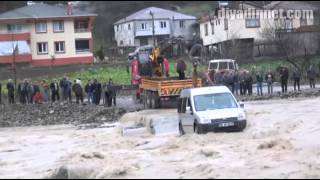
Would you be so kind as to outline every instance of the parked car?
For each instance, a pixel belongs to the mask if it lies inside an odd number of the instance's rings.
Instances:
[[[192,131],[199,134],[205,133],[211,131],[226,129],[241,131],[245,128],[247,123],[245,110],[244,109],[244,104],[237,101],[230,90],[225,86],[212,86],[210,87],[205,87],[189,89],[184,89],[181,93],[178,105],[179,121],[179,128],[181,134]]]

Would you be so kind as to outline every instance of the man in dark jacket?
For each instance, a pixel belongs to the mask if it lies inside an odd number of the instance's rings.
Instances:
[[[27,104],[25,103],[29,102],[28,95],[28,91],[29,83],[27,79],[24,79],[24,83],[23,81],[20,85],[21,90],[20,88],[20,100],[21,104]]]
[[[280,76],[282,91],[282,93],[286,93],[287,91],[287,87],[288,83],[289,73],[288,68],[284,67],[281,67],[280,72]]]
[[[102,88],[102,87],[101,83],[97,82],[97,86],[96,99],[96,105],[99,105],[101,100]]]
[[[14,104],[14,94],[15,88],[13,83],[11,79],[9,79],[7,85],[8,94],[9,104]]]
[[[252,87],[253,83],[253,79],[251,74],[249,73],[247,73],[247,78],[246,85],[248,92],[249,95],[252,95],[253,91],[253,85]]]
[[[294,81],[294,91],[295,91],[297,90],[296,86],[297,88],[298,86],[298,91],[300,91],[300,84],[301,72],[296,68],[295,67],[292,77]]]
[[[69,98],[70,103],[72,99],[71,94],[72,88],[72,84],[69,80],[68,77],[65,76],[63,80],[62,80],[60,84],[62,88],[63,95],[63,99],[64,101],[68,101]]]
[[[55,102],[57,100],[59,101],[60,100],[59,91],[59,85],[57,80],[55,78],[54,81],[50,84],[51,94],[52,102]]]
[[[261,74],[259,73],[256,74],[257,88],[257,95],[259,96],[263,96],[263,89],[262,91],[263,83],[263,78]]]
[[[239,77],[239,73],[237,72],[235,72],[234,79],[234,90],[237,96],[238,94],[239,96],[240,82]]]
[[[85,87],[85,93],[87,94],[88,104],[91,104],[92,102],[91,85],[92,86],[91,80],[88,80],[88,82]]]
[[[179,78],[180,80],[184,80],[185,78],[186,63],[182,60],[179,60],[177,64],[177,70],[176,68],[178,75],[179,73]]]
[[[108,88],[109,94],[108,105],[109,107],[112,106],[112,101],[115,107],[116,105],[116,89],[113,83],[113,80],[111,79],[109,79]]]
[[[76,80],[73,86],[73,90],[75,94],[76,98],[76,103],[79,104],[79,100],[82,104],[83,102],[83,90],[81,86],[80,80]]]
[[[92,104],[97,104],[97,90],[98,92],[97,87],[98,89],[97,83],[98,85],[96,78],[91,86],[90,90],[89,91],[92,95]]]
[[[315,88],[315,80],[317,73],[316,75],[316,71],[314,67],[315,66],[310,66],[310,67],[307,72],[307,75],[309,79],[310,87],[311,88]]]

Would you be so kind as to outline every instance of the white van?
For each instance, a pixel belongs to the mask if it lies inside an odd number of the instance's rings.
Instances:
[[[238,70],[238,63],[237,65],[236,60],[230,59],[218,59],[214,60],[210,60],[209,62],[208,71],[215,70],[216,72],[220,70]]]
[[[238,102],[229,89],[225,86],[213,86],[209,87],[205,87],[189,89],[186,89],[181,92],[179,101],[178,105],[179,121],[179,125],[180,133],[183,134],[190,131],[195,132],[199,134],[205,133],[211,130],[214,131],[220,129],[227,129],[241,131],[246,127],[246,115],[243,104]]]

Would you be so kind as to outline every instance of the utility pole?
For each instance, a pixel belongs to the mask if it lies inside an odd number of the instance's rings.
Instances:
[[[12,51],[13,49],[12,56],[13,54],[12,69],[14,74],[14,78],[15,88],[17,87],[17,83],[16,72],[16,67],[15,56],[17,43],[15,47],[14,40],[14,32],[10,32],[13,34],[11,34],[12,38]]]
[[[154,20],[154,14],[151,10],[150,13],[150,14],[152,18],[152,30],[153,36],[152,34],[153,38],[153,45],[155,48],[155,33]]]

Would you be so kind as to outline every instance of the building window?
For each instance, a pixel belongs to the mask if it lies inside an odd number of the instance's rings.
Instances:
[[[160,24],[161,29],[162,28],[166,28],[166,22],[165,21],[161,21]]]
[[[213,36],[214,33],[214,23],[211,23],[211,32]]]
[[[89,25],[87,20],[76,20],[74,26],[75,32],[88,32],[88,29]]]
[[[22,25],[20,24],[7,24],[7,32],[10,33],[17,33],[22,32]]]
[[[90,44],[88,39],[82,39],[80,40],[75,40],[75,44],[76,50],[77,53],[88,52],[90,52]]]
[[[143,30],[147,29],[147,27],[146,23],[141,23],[141,29]]]
[[[116,26],[117,31],[119,31],[119,25]]]
[[[48,43],[46,42],[40,42],[38,43],[37,44],[37,50],[38,54],[48,54]]]
[[[53,24],[53,32],[64,32],[64,22],[62,21],[54,21]]]
[[[131,30],[131,24],[128,24],[128,30]]]
[[[246,19],[245,22],[246,24],[246,28],[256,28],[260,27],[260,19]]]
[[[65,53],[65,42],[64,41],[60,41],[58,42],[54,42],[55,49],[55,53]]]
[[[39,33],[46,33],[47,31],[47,26],[46,22],[40,22],[36,23],[36,32]]]
[[[185,28],[185,22],[182,20],[180,20],[179,23],[179,27],[181,28]]]
[[[208,24],[205,24],[205,36],[208,36]]]

